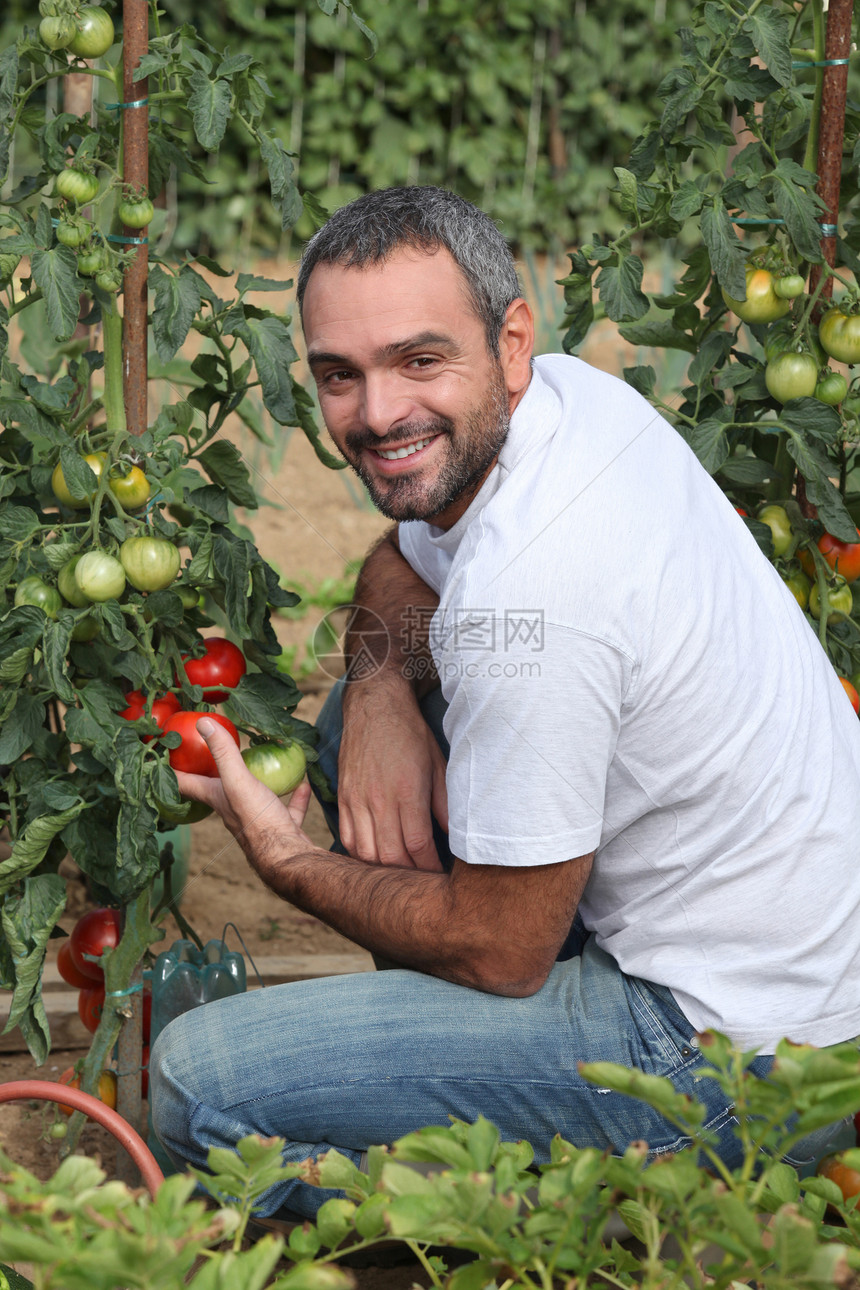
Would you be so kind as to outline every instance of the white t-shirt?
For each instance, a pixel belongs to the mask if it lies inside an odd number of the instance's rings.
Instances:
[[[825,1046],[860,1033],[860,725],[831,666],[796,602],[729,502],[676,431],[625,383],[568,356],[539,357],[497,464],[463,517],[447,532],[421,521],[399,525],[403,556],[440,597],[430,641],[448,708],[444,729],[451,745],[447,780],[452,852],[466,862],[517,866],[556,863],[594,851],[593,869],[579,908],[586,925],[625,972],[669,987],[696,1030],[717,1027],[741,1046],[771,1053],[781,1036]]]

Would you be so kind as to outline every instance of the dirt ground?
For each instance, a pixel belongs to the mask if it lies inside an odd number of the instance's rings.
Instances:
[[[276,447],[269,449],[237,436],[264,504],[257,512],[243,516],[262,554],[280,570],[285,580],[318,589],[326,579],[341,579],[348,563],[360,560],[389,523],[372,509],[351,473],[323,468],[301,432],[275,429]],[[221,936],[227,921],[234,923],[254,961],[364,953],[319,921],[277,900],[250,871],[244,858],[217,818],[196,823],[191,830],[191,858],[182,911],[203,940]],[[37,1103],[0,1104],[0,1147],[17,1162],[44,1178],[56,1167],[58,1146],[45,1132],[53,1114]],[[0,1083],[25,1078],[54,1079],[83,1054],[89,1040],[81,1024],[72,1018],[80,1033],[65,1046],[52,1049],[45,1065],[36,1069],[29,1054],[0,1048]],[[617,372],[628,363],[648,360],[620,341],[610,323],[600,325],[584,356],[596,366]],[[429,1283],[418,1263],[398,1268],[372,1267],[354,1272],[361,1290],[399,1290]],[[330,675],[318,669],[301,680],[303,696],[296,714],[313,722],[333,681]],[[301,660],[306,640],[324,611],[317,608],[300,620],[274,619],[283,646],[298,645]],[[85,1129],[78,1150],[99,1156],[110,1175],[117,1164],[113,1138],[92,1124]],[[87,905],[86,890],[80,877],[69,871],[69,904],[61,925],[68,931]],[[315,842],[326,847],[330,840],[321,812],[314,800],[305,826]],[[180,933],[172,920],[166,921],[164,941],[154,947],[155,952],[168,948]],[[559,348],[557,337],[546,333],[542,348]],[[268,277],[293,277],[288,268],[282,274],[267,267]],[[228,933],[229,948],[239,948],[238,942]],[[55,961],[54,941],[48,963]]]

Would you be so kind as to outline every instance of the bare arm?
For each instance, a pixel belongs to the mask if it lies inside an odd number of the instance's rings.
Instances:
[[[276,894],[319,918],[373,952],[429,974],[491,993],[520,997],[532,994],[544,983],[571,924],[591,867],[591,854],[558,864],[523,868],[468,865],[456,860],[452,874],[374,865],[316,848],[301,828],[310,791],[305,783],[286,806],[249,773],[235,744],[223,729],[213,723],[206,737],[221,772],[220,780],[179,774],[180,791],[214,806],[238,841],[256,872]]]
[[[346,644],[349,680],[343,694],[343,735],[340,752],[338,794],[342,842],[350,854],[371,863],[437,870],[441,869],[432,837],[432,814],[447,831],[448,824],[444,758],[419,709],[419,699],[437,682],[428,645],[429,620],[439,600],[401,555],[393,528],[369,554],[355,589],[358,608],[350,621]]]

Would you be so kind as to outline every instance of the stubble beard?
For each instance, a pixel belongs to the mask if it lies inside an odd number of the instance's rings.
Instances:
[[[382,514],[395,521],[431,520],[457,501],[470,502],[477,492],[487,472],[506,441],[510,426],[507,391],[500,372],[493,377],[486,399],[458,423],[445,416],[432,417],[420,422],[404,423],[388,440],[391,445],[434,435],[445,435],[445,458],[431,479],[423,480],[424,467],[418,466],[415,471],[383,482],[365,466],[363,449],[385,450],[387,444],[370,431],[358,431],[346,437],[343,455],[364,483],[373,503]]]

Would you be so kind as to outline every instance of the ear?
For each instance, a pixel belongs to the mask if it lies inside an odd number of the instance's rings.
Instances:
[[[532,311],[524,299],[518,297],[508,307],[499,337],[500,361],[510,398],[510,411],[515,408],[528,386],[531,376],[531,361],[534,345],[534,323]]]

